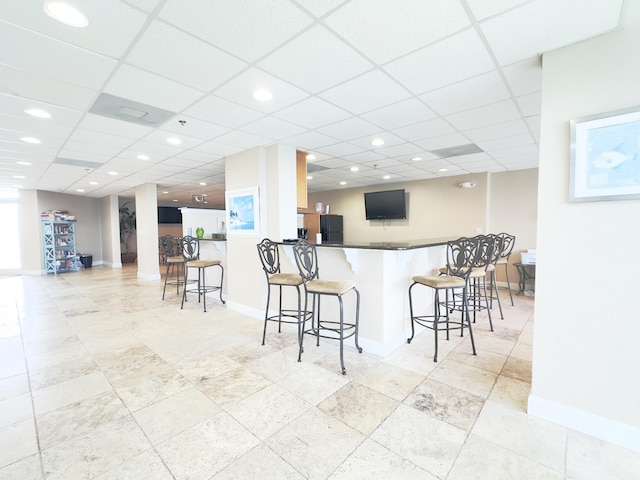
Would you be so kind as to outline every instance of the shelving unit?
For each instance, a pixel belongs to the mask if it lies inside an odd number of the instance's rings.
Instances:
[[[78,265],[76,248],[75,227],[75,221],[62,221],[42,220],[42,228],[45,272],[55,274],[78,270]]]

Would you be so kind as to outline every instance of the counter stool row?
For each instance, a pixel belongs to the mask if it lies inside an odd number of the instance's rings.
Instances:
[[[206,293],[220,291],[220,300],[224,305],[225,301],[222,298],[222,290],[224,275],[224,268],[219,260],[200,260],[200,242],[198,238],[190,236],[178,237],[166,235],[159,238],[159,245],[162,259],[166,265],[165,279],[162,298],[164,300],[167,285],[176,285],[176,295],[180,294],[180,286],[182,286],[182,294],[181,309],[183,309],[189,293],[197,293],[199,304],[202,300],[204,313],[206,310]],[[208,267],[220,267],[220,285],[207,285],[205,272]],[[197,279],[189,279],[189,270],[197,270]]]

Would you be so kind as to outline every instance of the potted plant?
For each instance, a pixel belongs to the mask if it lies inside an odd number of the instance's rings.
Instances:
[[[130,202],[125,202],[119,209],[120,238],[121,242],[121,246],[123,253],[121,253],[121,260],[123,264],[128,263],[134,263],[136,259],[137,255],[135,251],[129,251],[129,245],[130,241],[136,229],[136,211],[130,211],[127,205]]]

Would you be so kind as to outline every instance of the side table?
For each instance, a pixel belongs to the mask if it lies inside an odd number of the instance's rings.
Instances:
[[[535,282],[536,264],[532,264],[514,263],[515,268],[516,267],[519,274],[519,292],[518,290],[517,295],[523,294],[525,290],[527,282],[528,280],[533,286],[533,290],[535,293]]]

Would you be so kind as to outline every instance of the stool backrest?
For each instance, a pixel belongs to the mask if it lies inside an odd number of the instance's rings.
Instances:
[[[514,247],[515,241],[516,236],[506,233],[500,233],[499,236],[502,237],[502,241],[500,258],[505,258],[508,260],[511,254]]]
[[[461,278],[468,279],[472,271],[476,266],[481,249],[481,237],[472,238],[462,237],[455,240],[447,242],[447,267],[449,275],[456,276]]]
[[[303,281],[306,283],[311,280],[319,278],[319,273],[316,246],[305,240],[300,240],[293,246],[294,257]]]
[[[199,258],[199,238],[190,236],[185,236],[180,239],[181,243],[181,253],[186,262],[200,259]]]
[[[503,241],[503,237],[500,235],[492,234],[487,235],[490,245],[489,263],[495,266],[497,262],[501,257]]]
[[[274,274],[280,273],[279,251],[278,244],[265,237],[261,242],[257,244],[257,248],[262,265],[267,277]]]
[[[166,257],[178,256],[182,255],[181,250],[180,237],[177,238],[171,235],[164,235],[159,238],[159,244],[162,254]]]

